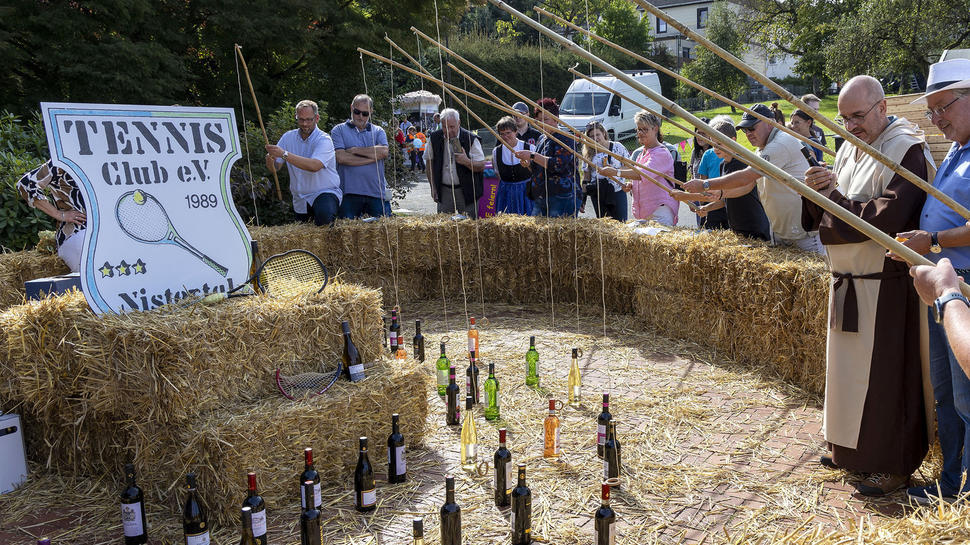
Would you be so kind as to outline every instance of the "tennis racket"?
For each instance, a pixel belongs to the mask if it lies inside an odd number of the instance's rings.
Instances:
[[[201,252],[190,244],[177,232],[165,210],[156,197],[141,190],[126,192],[118,200],[116,204],[116,219],[122,230],[130,237],[137,241],[148,244],[169,244],[177,246],[185,250],[210,267],[225,278],[229,270]]]
[[[305,250],[296,249],[269,257],[259,266],[254,275],[239,286],[229,291],[211,294],[202,299],[202,304],[213,304],[232,297],[255,295],[251,284],[255,282],[259,291],[272,296],[289,297],[306,294],[313,294],[321,292],[329,282],[329,272],[317,256]]]
[[[276,368],[275,375],[276,384],[281,394],[288,399],[293,400],[304,397],[313,397],[324,393],[337,382],[343,370],[342,361],[338,361],[337,368],[331,372],[307,372],[294,375],[285,375],[280,368]],[[365,369],[373,367],[376,362],[369,362],[364,364]]]

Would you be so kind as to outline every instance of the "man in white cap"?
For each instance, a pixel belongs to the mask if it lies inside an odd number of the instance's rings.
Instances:
[[[954,305],[970,304],[959,292],[951,292],[937,299],[929,311],[930,376],[935,398],[938,429],[943,458],[943,468],[937,485],[909,488],[908,495],[916,502],[927,503],[938,496],[950,501],[970,489],[970,481],[961,485],[970,466],[970,380],[960,366],[949,345],[942,321],[947,304],[955,300]],[[913,102],[927,104],[926,116],[954,143],[938,169],[932,185],[964,206],[970,206],[970,59],[954,59],[933,64],[930,68],[925,95]],[[970,280],[970,228],[964,218],[934,197],[927,196],[921,213],[919,229],[899,234],[907,246],[935,262],[946,256],[958,274]]]
[[[516,116],[517,138],[530,146],[534,149],[542,135],[539,131],[532,127],[525,118]],[[529,107],[523,102],[517,102],[511,107],[516,111],[526,116],[529,116]]]
[[[831,274],[829,320],[826,351],[826,381],[823,432],[832,454],[822,458],[822,464],[867,475],[856,487],[865,496],[882,496],[905,486],[928,450],[920,355],[920,304],[906,265],[888,258],[884,248],[808,199],[803,199],[802,223],[805,229],[818,229],[828,257]],[[838,151],[831,171],[823,166],[809,168],[804,181],[834,203],[891,236],[917,227],[925,195],[919,188],[848,141]],[[933,158],[918,126],[900,117],[889,116],[881,83],[869,75],[850,78],[838,96],[838,120],[852,135],[923,179],[933,178]]]

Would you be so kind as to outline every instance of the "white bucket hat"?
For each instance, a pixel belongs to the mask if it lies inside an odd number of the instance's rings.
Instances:
[[[947,90],[963,88],[970,88],[970,59],[966,59],[958,58],[932,64],[930,67],[925,94],[921,97],[911,102],[911,104],[926,103],[926,98],[930,95]]]

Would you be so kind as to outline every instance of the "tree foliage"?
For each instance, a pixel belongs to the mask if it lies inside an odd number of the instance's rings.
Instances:
[[[633,4],[625,0],[611,0],[599,13],[599,17],[590,30],[594,33],[623,47],[636,53],[648,56],[651,49],[652,38],[649,31],[649,17],[640,18]],[[591,52],[607,62],[621,69],[635,68],[640,63],[631,57],[595,40],[591,40]]]
[[[843,80],[858,74],[868,74],[879,77],[895,74],[927,74],[930,65],[942,50],[970,45],[970,0],[862,0],[857,12],[842,14],[831,42],[825,49],[826,69],[831,76]]]
[[[747,76],[730,65],[715,53],[703,48],[697,47],[697,57],[682,68],[682,75],[705,87],[733,98],[746,88]],[[708,18],[707,38],[736,57],[742,57],[747,45],[747,37],[741,32],[738,14],[722,1],[714,3]],[[679,82],[677,91],[680,96],[694,96],[697,91]]]

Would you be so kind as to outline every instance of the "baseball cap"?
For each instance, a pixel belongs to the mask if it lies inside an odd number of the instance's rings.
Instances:
[[[513,104],[512,108],[523,114],[529,115],[529,107],[525,103],[520,101]]]
[[[742,116],[741,120],[735,127],[739,129],[752,127],[762,120],[753,115],[749,112],[745,112]],[[756,104],[749,109],[767,118],[772,119],[773,115],[769,107],[763,104]]]

